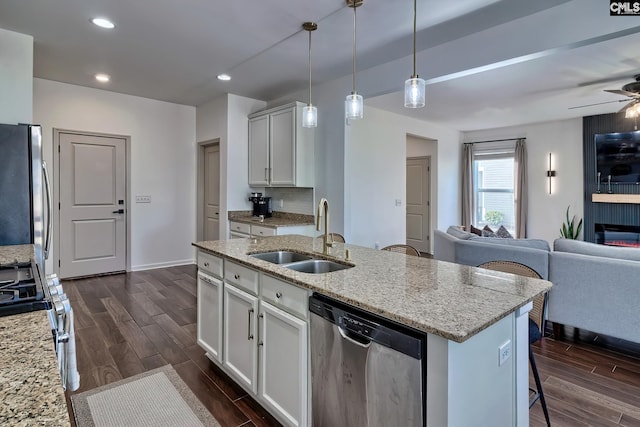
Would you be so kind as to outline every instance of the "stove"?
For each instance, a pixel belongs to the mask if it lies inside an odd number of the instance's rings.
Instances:
[[[0,264],[0,316],[4,316],[17,314],[39,310],[47,310],[51,308],[50,297],[47,289],[43,286],[37,269],[37,265],[30,262],[16,262],[6,264]]]

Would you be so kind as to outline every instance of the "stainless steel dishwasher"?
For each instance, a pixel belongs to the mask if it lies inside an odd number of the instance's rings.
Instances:
[[[422,333],[315,293],[309,300],[310,316],[310,340],[312,383],[312,411],[313,427],[404,426],[426,426],[426,335]]]

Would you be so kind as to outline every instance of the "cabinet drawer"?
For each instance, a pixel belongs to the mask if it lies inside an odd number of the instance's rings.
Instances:
[[[261,295],[262,299],[271,303],[278,307],[283,309],[301,318],[308,319],[308,291],[304,289],[272,277],[267,275],[262,275],[261,282]]]
[[[258,272],[235,263],[229,261],[225,261],[225,281],[235,285],[242,289],[255,295],[258,295],[259,272]]]
[[[229,237],[230,239],[234,239],[249,238],[250,236],[248,234],[240,233],[232,231],[229,233]]]
[[[223,276],[223,262],[222,258],[213,255],[199,250],[198,255],[198,268],[207,272],[217,277],[222,278]]]
[[[250,234],[250,227],[252,227],[248,224],[241,223],[237,222],[230,222],[230,230],[233,231],[248,234]]]
[[[254,236],[275,236],[276,234],[276,229],[274,228],[267,227],[255,225],[251,225],[251,234]]]

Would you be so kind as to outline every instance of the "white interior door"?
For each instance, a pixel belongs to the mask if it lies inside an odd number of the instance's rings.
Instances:
[[[219,240],[219,211],[220,189],[220,154],[219,145],[211,145],[204,148],[204,240]]]
[[[407,244],[412,246],[422,252],[430,252],[430,157],[421,157],[419,158],[408,158],[406,169],[406,232]]]
[[[124,138],[60,133],[59,146],[59,207],[60,211],[59,256],[59,276],[64,278],[98,274],[126,270],[126,235],[127,209],[125,204],[126,190],[126,164],[125,160],[126,142]]]

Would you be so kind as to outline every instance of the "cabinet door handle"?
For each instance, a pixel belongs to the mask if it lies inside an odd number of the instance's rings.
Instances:
[[[270,168],[265,168],[265,181],[268,181],[268,169]]]
[[[264,318],[264,314],[260,313],[258,317],[258,337],[259,343],[258,341],[258,346],[263,346],[264,344],[264,343],[260,338],[260,319],[262,319]]]
[[[241,277],[240,276],[239,274],[235,274],[234,276],[235,280],[237,280]]]
[[[254,337],[252,333],[251,332],[251,324],[252,314],[254,313],[254,309],[252,308],[248,310],[248,340],[252,340]]]
[[[209,267],[209,262],[204,262],[204,266],[207,267]]]

